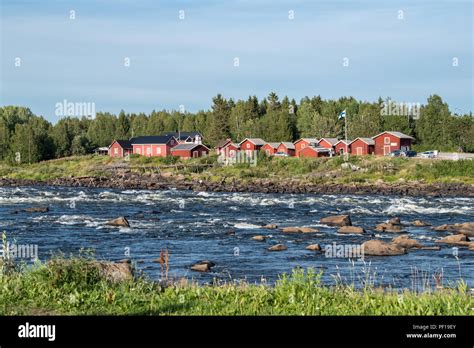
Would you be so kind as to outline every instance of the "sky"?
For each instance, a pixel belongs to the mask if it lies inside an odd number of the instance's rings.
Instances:
[[[228,98],[241,99],[253,95],[263,98],[273,91],[281,97],[286,95],[299,101],[302,97],[318,95],[326,99],[352,96],[360,100],[375,101],[380,96],[408,103],[425,103],[429,95],[438,94],[449,104],[452,112],[463,113],[474,111],[473,60],[473,0],[391,1],[367,0],[315,0],[309,1],[287,0],[198,0],[183,1],[139,0],[79,0],[71,1],[49,0],[1,0],[1,72],[0,105],[18,105],[27,107],[52,122],[57,122],[56,105],[65,101],[76,103],[94,103],[96,111],[149,113],[153,110],[184,108],[191,112],[210,109],[213,97],[219,93]]]

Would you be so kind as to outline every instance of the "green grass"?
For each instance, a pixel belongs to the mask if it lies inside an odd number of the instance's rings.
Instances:
[[[237,179],[245,182],[257,179],[289,179],[317,183],[374,183],[378,181],[389,183],[400,181],[416,181],[428,183],[438,183],[461,182],[474,185],[474,160],[461,160],[457,161],[408,158],[396,158],[365,156],[349,156],[349,163],[357,168],[357,170],[341,167],[345,160],[339,156],[334,158],[284,158],[259,156],[256,167],[248,164],[237,164],[233,166],[222,166],[218,164],[216,156],[186,160],[170,157],[163,158],[153,157],[131,156],[130,161],[104,156],[87,155],[42,162],[29,165],[12,166],[4,163],[0,163],[0,177],[42,180],[62,177],[77,176],[107,176],[112,174],[106,169],[116,164],[128,165],[133,168],[154,167],[163,167],[162,171],[182,174],[189,178],[217,181],[224,179]],[[202,164],[213,164],[213,167],[193,166]],[[187,164],[188,166],[175,168],[174,165]]]
[[[306,271],[301,270],[295,271],[289,276],[282,276],[275,286],[249,284],[245,282],[210,286],[201,286],[191,282],[179,282],[165,286],[141,277],[131,281],[111,283],[101,278],[97,269],[91,266],[91,259],[84,257],[70,259],[68,268],[61,261],[45,264],[38,263],[29,267],[24,267],[0,276],[0,315],[94,315],[98,314],[123,315],[321,315],[473,315],[474,301],[465,284],[461,283],[454,288],[417,293],[407,290],[400,293],[368,286],[361,290],[357,290],[350,286],[341,285],[332,287],[322,285],[320,281],[321,275],[310,270]]]

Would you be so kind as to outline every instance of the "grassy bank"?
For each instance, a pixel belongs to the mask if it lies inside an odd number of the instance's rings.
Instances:
[[[314,183],[370,183],[381,182],[391,183],[399,181],[415,181],[428,183],[449,182],[459,182],[474,184],[474,161],[470,160],[451,161],[409,158],[363,157],[354,156],[349,158],[350,167],[343,165],[344,161],[342,157],[313,159],[309,158],[282,158],[259,156],[256,167],[245,164],[224,167],[217,164],[217,158],[213,156],[206,158],[187,160],[182,160],[174,158],[154,158],[134,156],[128,161],[101,156],[88,155],[48,161],[27,165],[12,166],[5,163],[0,163],[0,177],[42,180],[62,177],[79,176],[110,176],[114,174],[109,169],[115,165],[130,166],[134,171],[144,167],[161,167],[161,172],[172,172],[176,174],[182,174],[188,179],[203,179],[211,181],[220,181],[224,178],[230,180],[234,178],[239,180],[266,179],[285,179],[289,178]],[[208,167],[197,168],[192,165],[214,164],[214,167]],[[187,167],[172,167],[185,163]]]
[[[296,271],[290,276],[282,276],[275,286],[261,285],[252,285],[244,283],[213,286],[200,286],[194,283],[184,282],[167,286],[162,286],[143,277],[138,279],[113,283],[101,278],[97,269],[91,265],[90,260],[83,258],[73,258],[68,267],[61,266],[61,262],[46,264],[37,264],[4,274],[0,278],[0,315],[58,315],[62,314],[83,315],[103,314],[120,315],[142,314],[147,315],[473,315],[474,301],[466,286],[461,284],[455,288],[433,291],[429,290],[417,294],[408,290],[401,293],[369,287],[362,290],[356,290],[352,287],[343,285],[334,287],[323,286],[320,282],[320,275],[312,272]]]

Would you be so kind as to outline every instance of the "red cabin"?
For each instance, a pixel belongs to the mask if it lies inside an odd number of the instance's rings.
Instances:
[[[308,146],[299,151],[299,157],[311,157],[315,158],[320,157],[326,157],[330,156],[331,150],[323,147],[317,146],[319,147],[312,146]]]
[[[349,145],[350,149],[350,153],[353,155],[369,155],[374,154],[374,150],[375,144],[374,140],[371,138],[356,138],[356,139],[352,141]]]
[[[334,150],[334,148],[336,144],[339,140],[336,138],[323,138],[319,141],[318,145],[324,147],[328,149],[330,149]]]
[[[209,148],[202,144],[182,143],[184,144],[179,144],[172,148],[171,151],[171,155],[174,156],[180,157],[185,159],[201,157],[206,156],[209,154]]]
[[[281,142],[277,149],[276,153],[285,153],[289,156],[295,156],[295,145],[291,142]]]
[[[165,157],[171,155],[171,149],[176,146],[178,142],[174,136],[170,135],[166,135],[162,136],[143,136],[131,139],[131,141],[133,148],[133,153],[138,154],[144,156],[153,157]]]
[[[108,153],[110,157],[124,157],[128,155],[133,153],[133,148],[131,142],[128,140],[114,140],[110,146],[109,145]]]
[[[261,147],[261,150],[265,152],[267,156],[269,156],[274,155],[277,151],[277,149],[280,144],[281,143],[277,143],[271,142],[273,143],[267,143]]]
[[[221,140],[217,145],[216,148],[216,152],[218,155],[221,154],[222,149],[223,149],[228,145],[232,143],[232,139],[229,138],[225,140]]]
[[[317,146],[319,140],[315,138],[302,138],[294,142],[295,148],[295,152],[296,156],[299,156],[299,151],[308,146]]]
[[[219,154],[224,156],[227,157],[235,157],[237,152],[239,151],[239,147],[237,144],[230,142],[222,148],[220,150]]]
[[[265,140],[258,138],[247,138],[242,141],[242,142],[238,144],[241,150],[248,152],[260,150],[265,144]]]
[[[335,148],[335,154],[339,154],[341,155],[350,153],[350,149],[349,145],[351,142],[351,140],[339,140],[335,145],[334,150]]]
[[[372,138],[375,142],[375,155],[381,156],[386,155],[396,150],[408,151],[411,147],[414,138],[410,136],[400,132],[392,131],[386,131],[377,135]]]

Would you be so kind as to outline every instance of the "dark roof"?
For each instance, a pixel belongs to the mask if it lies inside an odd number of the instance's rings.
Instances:
[[[116,140],[116,141],[122,148],[127,149],[131,149],[132,147],[132,142],[129,140]]]
[[[195,144],[192,143],[188,144],[179,144],[171,149],[171,151],[180,150],[192,150],[197,147],[202,146],[209,150],[205,145],[201,144]]]
[[[167,144],[174,136],[170,134],[169,135],[155,136],[141,136],[134,138],[133,138],[129,141],[133,144]]]
[[[219,148],[224,147],[229,142],[231,143],[232,141],[233,140],[229,138],[224,140],[219,141],[216,147]]]
[[[185,140],[189,137],[191,137],[193,138],[198,135],[201,137],[203,136],[198,132],[169,132],[164,134],[166,135],[164,136],[174,136],[176,139],[181,140]]]
[[[414,138],[401,132],[395,131],[385,131],[371,138],[373,139],[385,133],[388,133],[392,135],[401,139],[408,139],[415,140]]]

